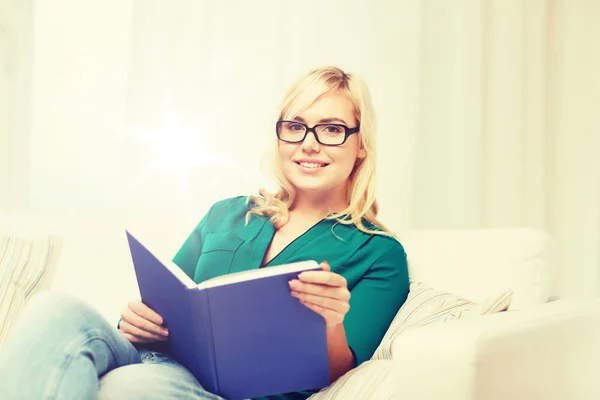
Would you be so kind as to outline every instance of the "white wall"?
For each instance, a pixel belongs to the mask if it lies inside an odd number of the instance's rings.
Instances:
[[[119,182],[121,154],[120,138],[124,116],[130,48],[131,1],[111,0],[96,2],[37,0],[34,9],[33,102],[29,154],[31,162],[30,191],[30,211],[42,213],[82,213],[101,214],[113,212],[117,201],[115,183]]]
[[[550,49],[553,62],[549,78],[551,82],[548,109],[548,131],[553,147],[551,168],[548,178],[553,180],[552,202],[547,209],[548,218],[552,223],[549,228],[561,244],[562,263],[565,267],[559,280],[561,293],[591,295],[600,293],[600,77],[600,46],[597,41],[600,36],[600,2],[584,0],[561,0],[554,3],[552,24],[556,27],[554,46]]]
[[[0,35],[1,65],[0,90],[0,211],[37,213],[115,215],[196,221],[216,198],[252,190],[265,180],[259,173],[259,158],[272,131],[273,111],[286,85],[299,73],[317,64],[334,63],[364,76],[371,87],[380,129],[379,192],[382,220],[396,232],[415,227],[453,227],[522,224],[546,228],[561,241],[564,265],[578,264],[574,274],[566,269],[560,281],[564,293],[600,291],[600,187],[600,168],[595,152],[600,146],[598,114],[600,57],[598,48],[600,3],[588,0],[457,2],[398,2],[358,0],[307,1],[303,2],[265,0],[258,2],[181,0],[177,3],[124,0],[85,2],[74,0],[1,1],[0,26],[9,26],[9,35]]]
[[[33,76],[33,120],[30,145],[31,167],[31,211],[36,213],[83,214],[171,215],[175,218],[197,219],[215,199],[254,189],[265,180],[259,170],[260,157],[272,136],[275,108],[288,84],[300,73],[318,64],[333,63],[364,76],[371,88],[378,113],[381,140],[380,173],[382,216],[394,229],[406,229],[410,213],[410,181],[417,92],[419,3],[379,6],[365,0],[320,2],[311,0],[298,7],[296,3],[273,0],[256,3],[183,0],[177,3],[116,0],[83,4],[77,0],[37,1],[35,9],[35,38]],[[330,15],[336,15],[338,23],[332,23]]]
[[[0,212],[24,210],[28,209],[28,187],[29,171],[28,136],[31,120],[31,68],[33,35],[32,34],[32,0],[12,1],[0,1]]]
[[[8,209],[9,197],[9,173],[10,169],[9,164],[9,129],[8,118],[9,114],[8,110],[9,96],[9,74],[7,73],[8,65],[8,42],[5,35],[0,35],[0,212]],[[0,31],[4,32],[7,30],[5,18],[9,15],[4,9],[0,9]]]
[[[600,47],[597,42],[600,35],[600,2],[584,0],[495,0],[479,2],[464,1],[451,2],[423,2],[419,94],[419,120],[416,148],[414,226],[418,228],[463,228],[529,226],[545,230],[557,239],[560,249],[560,270],[555,291],[558,296],[598,295],[600,291],[600,159]]]

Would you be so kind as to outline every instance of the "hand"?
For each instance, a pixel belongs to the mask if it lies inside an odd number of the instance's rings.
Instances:
[[[322,271],[307,271],[300,274],[298,279],[291,280],[289,284],[291,291],[291,295],[299,299],[299,301],[307,307],[323,317],[328,327],[332,327],[342,323],[346,314],[350,308],[349,301],[350,297],[350,293],[347,288],[347,283],[345,278],[338,274],[331,272],[330,265],[326,262],[321,263]]]
[[[139,300],[128,302],[127,308],[121,314],[122,319],[119,328],[120,332],[132,343],[149,343],[166,340],[168,335],[168,330],[160,325],[164,324],[162,317]]]

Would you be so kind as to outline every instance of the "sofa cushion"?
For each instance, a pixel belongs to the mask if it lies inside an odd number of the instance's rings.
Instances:
[[[451,293],[437,290],[422,282],[411,281],[408,298],[395,317],[380,344],[371,359],[392,359],[392,346],[395,339],[406,329],[437,323],[469,317],[473,317],[508,310],[512,299],[512,291],[509,290],[489,297],[484,302],[476,303]]]
[[[556,267],[556,252],[555,241],[547,233],[529,228],[497,228],[495,229],[474,229],[416,230],[399,237],[407,253],[409,272],[413,280],[425,282],[435,288],[459,295],[474,302],[484,301],[490,294],[512,289],[514,295],[510,310],[515,310],[542,304],[548,301],[555,281]]]
[[[54,272],[55,266],[60,252],[61,242],[58,237],[51,235],[45,237],[33,238],[10,236],[0,236],[0,348],[10,331],[12,325],[19,314],[27,299],[35,293],[48,288],[48,284]]]

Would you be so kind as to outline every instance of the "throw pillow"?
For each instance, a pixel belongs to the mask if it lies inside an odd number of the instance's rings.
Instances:
[[[311,396],[308,400],[367,399],[390,399],[394,397],[393,393],[397,378],[394,374],[394,364],[391,353],[391,346],[394,340],[406,329],[441,322],[488,314],[507,310],[512,300],[512,291],[508,291],[489,297],[485,302],[477,304],[453,294],[434,289],[422,282],[411,281],[408,298],[393,320],[380,345],[371,359],[345,374],[332,384]]]
[[[385,400],[394,398],[394,390],[397,384],[397,378],[395,375],[395,365],[394,361],[388,360],[370,360],[363,363],[358,367],[353,369],[338,379],[334,383],[309,397],[309,400],[338,400],[340,399],[349,400],[378,399]]]
[[[396,315],[380,344],[371,358],[375,360],[384,359],[392,359],[391,349],[393,341],[406,329],[453,320],[505,311],[510,307],[513,294],[510,290],[491,296],[485,302],[477,304],[454,294],[435,289],[422,282],[411,281],[409,293],[407,299]]]
[[[10,236],[0,236],[0,349],[10,331],[11,325],[18,316],[26,301],[29,297],[46,287],[59,253],[59,246],[58,239],[52,235],[40,238],[29,238]]]

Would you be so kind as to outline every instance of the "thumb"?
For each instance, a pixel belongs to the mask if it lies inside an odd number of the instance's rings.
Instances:
[[[323,261],[320,265],[323,271],[325,271],[330,272],[331,270],[329,263],[327,261]]]

